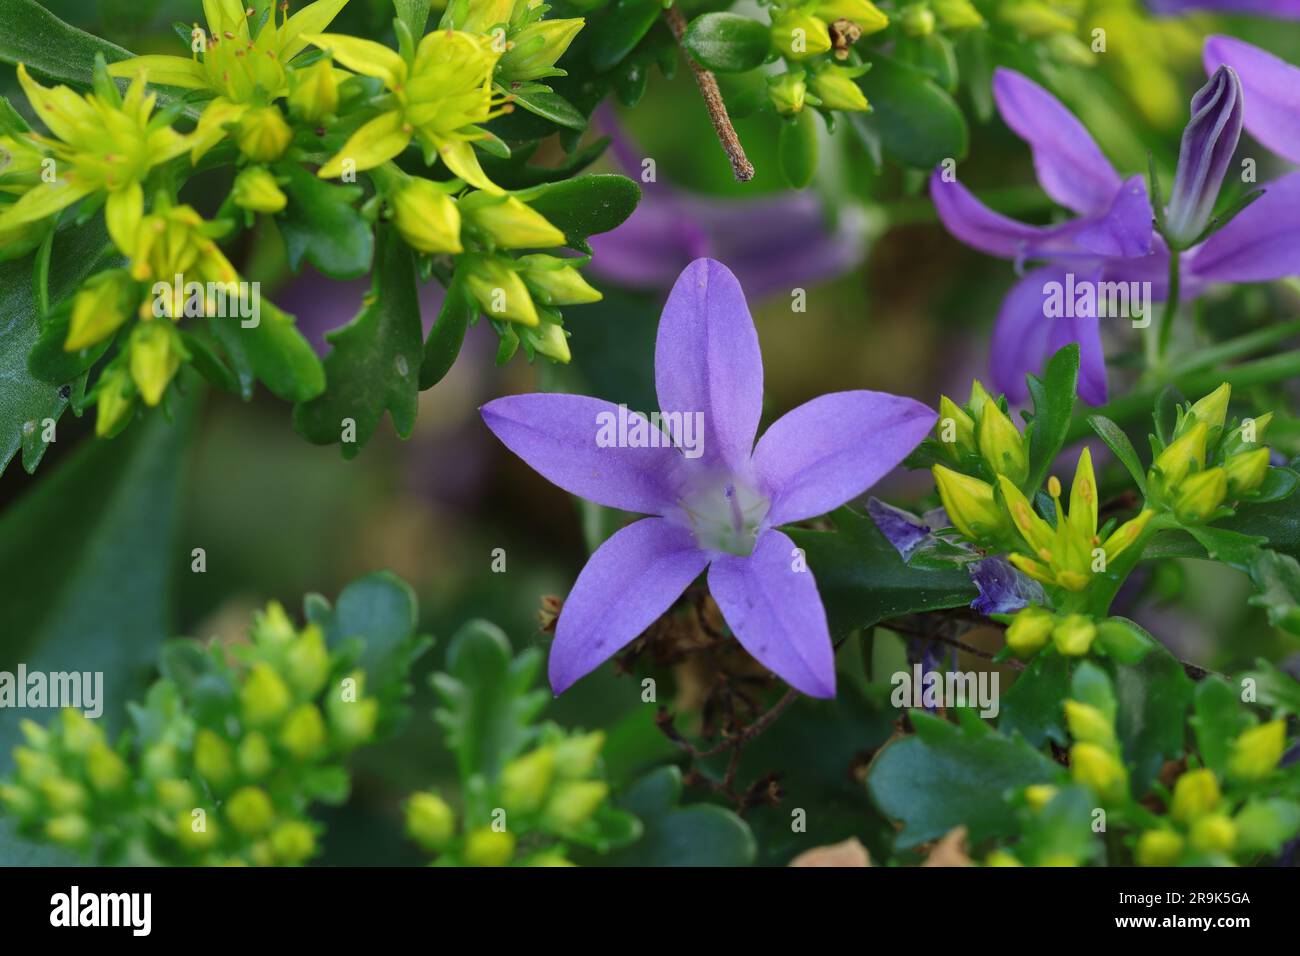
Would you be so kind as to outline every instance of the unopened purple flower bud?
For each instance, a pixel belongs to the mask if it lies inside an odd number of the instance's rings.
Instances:
[[[1239,140],[1243,121],[1243,92],[1239,78],[1231,67],[1221,65],[1206,84],[1192,98],[1190,119],[1183,133],[1176,173],[1167,212],[1166,236],[1176,245],[1184,247],[1193,242],[1204,230],[1209,221],[1224,177]]]

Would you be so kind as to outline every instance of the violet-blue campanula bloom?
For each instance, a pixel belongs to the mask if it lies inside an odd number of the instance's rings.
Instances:
[[[1175,176],[1168,203],[1165,236],[1174,245],[1182,249],[1195,241],[1209,224],[1222,183],[1240,138],[1244,112],[1242,87],[1237,75],[1228,65],[1220,65],[1213,73],[1209,80],[1192,98],[1190,119],[1183,132]]]
[[[632,434],[650,435],[653,425],[645,420],[616,444],[601,439],[602,422],[628,415],[616,405],[576,394],[527,394],[496,399],[480,409],[485,423],[506,446],[551,482],[569,492],[605,506],[650,515],[619,530],[592,555],[564,602],[550,656],[549,673],[553,690],[559,694],[647,629],[707,567],[709,589],[734,635],[753,657],[806,695],[829,698],[835,691],[833,648],[818,588],[800,553],[779,526],[822,515],[860,495],[901,462],[932,428],[937,413],[913,400],[868,390],[829,393],[799,406],[776,421],[755,444],[762,404],[763,372],[757,335],[738,280],[722,263],[702,258],[683,270],[665,304],[657,335],[654,372],[658,401],[669,422],[675,414],[699,416],[704,435],[694,458],[669,441],[631,441]]]
[[[1273,18],[1300,19],[1300,0],[1147,0],[1147,4],[1155,13],[1169,16],[1192,12],[1211,11],[1226,13],[1239,13]]]
[[[1264,50],[1237,38],[1214,34],[1206,39],[1203,56],[1207,73],[1215,72],[1226,64],[1238,74],[1244,92],[1245,104],[1244,125],[1253,137],[1273,152],[1293,163],[1300,164],[1300,67],[1295,66]]]
[[[1016,261],[1018,271],[1029,260],[1045,263],[1024,274],[1006,296],[999,311],[992,340],[991,375],[997,387],[1016,403],[1027,400],[1026,373],[1040,371],[1049,356],[1071,341],[1080,345],[1079,396],[1093,406],[1106,402],[1106,370],[1096,306],[1051,318],[1045,309],[1049,287],[1101,289],[1101,283],[1142,283],[1156,302],[1168,297],[1169,250],[1154,228],[1152,208],[1141,175],[1123,181],[1080,122],[1049,92],[1017,72],[1000,67],[994,75],[994,93],[1001,117],[1030,146],[1039,183],[1050,197],[1079,216],[1054,226],[1036,226],[1018,222],[988,209],[957,181],[947,181],[942,167],[931,176],[931,194],[942,223],[958,239],[987,253]],[[1264,195],[1199,244],[1180,253],[1180,300],[1194,300],[1210,283],[1268,281],[1300,273],[1300,174],[1288,175],[1264,186]],[[1245,125],[1251,129],[1251,87],[1242,77],[1246,93]]]

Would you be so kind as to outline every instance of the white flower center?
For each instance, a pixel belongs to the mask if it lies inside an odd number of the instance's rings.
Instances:
[[[753,550],[759,529],[770,507],[770,501],[756,490],[730,476],[715,477],[683,493],[679,503],[680,511],[700,548],[726,552],[747,557]]]

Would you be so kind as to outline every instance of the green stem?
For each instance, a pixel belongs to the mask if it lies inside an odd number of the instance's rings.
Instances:
[[[1275,382],[1300,375],[1300,349],[1266,357],[1222,371],[1208,370],[1173,377],[1169,382],[1186,395],[1198,397],[1211,391],[1225,381],[1237,389],[1244,389]],[[1067,441],[1075,441],[1092,433],[1086,419],[1088,414],[1101,414],[1121,425],[1150,414],[1161,389],[1149,388],[1132,393],[1100,408],[1087,410],[1073,420],[1067,433]]]
[[[1168,288],[1166,300],[1160,323],[1157,356],[1157,360],[1162,360],[1167,350],[1173,326],[1173,321],[1178,309],[1180,286],[1180,253],[1175,249],[1171,249],[1168,279]]]
[[[1300,318],[1275,324],[1208,347],[1185,356],[1165,369],[1166,376],[1173,378],[1209,368],[1224,362],[1241,358],[1261,351],[1294,335],[1300,334]]]

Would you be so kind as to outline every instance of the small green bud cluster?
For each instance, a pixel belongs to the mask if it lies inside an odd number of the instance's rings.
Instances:
[[[1157,436],[1152,439],[1156,454],[1148,476],[1148,496],[1152,507],[1171,513],[1183,524],[1196,525],[1207,523],[1230,513],[1226,506],[1230,502],[1258,497],[1269,472],[1271,450],[1263,444],[1264,434],[1273,417],[1271,413],[1241,420],[1227,418],[1232,387],[1226,383],[1198,401],[1179,408],[1172,434],[1167,443]]]
[[[599,846],[604,842],[597,816],[607,809],[610,788],[602,778],[600,752],[604,742],[603,732],[568,732],[549,724],[543,727],[539,745],[508,762],[491,785],[475,794],[472,809],[461,817],[435,792],[417,792],[406,802],[406,831],[422,848],[437,855],[438,865],[501,866],[573,866],[568,857],[569,845]]]
[[[349,783],[344,761],[350,751],[373,740],[381,716],[379,699],[364,694],[365,674],[354,666],[358,648],[330,649],[316,623],[297,629],[280,605],[273,603],[254,620],[249,644],[205,649],[190,641],[174,641],[164,654],[164,676],[151,687],[144,704],[130,708],[135,730],[110,743],[98,724],[68,709],[46,727],[24,721],[26,744],[15,749],[16,774],[0,785],[0,806],[16,818],[20,832],[82,852],[102,863],[140,863],[158,865],[297,865],[316,854],[319,827],[306,814],[314,799],[342,800]]]
[[[1123,663],[1134,663],[1142,659],[1155,645],[1153,638],[1133,622],[1121,617],[1114,617],[1097,620],[1086,614],[1076,612],[1060,613],[1038,606],[1029,606],[1008,617],[1005,635],[1007,649],[1020,659],[1031,659],[1044,650],[1072,658],[1081,658],[1091,653]]]

